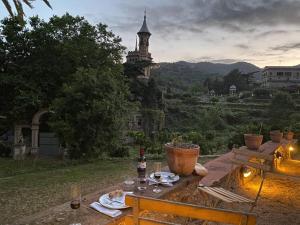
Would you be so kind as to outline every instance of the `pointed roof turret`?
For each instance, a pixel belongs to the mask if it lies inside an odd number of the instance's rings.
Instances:
[[[136,38],[135,51],[139,50],[137,48],[137,36]]]
[[[147,26],[146,19],[146,11],[145,9],[144,16],[144,20],[141,28],[138,33],[138,34],[141,33],[149,33],[151,36],[151,34]]]

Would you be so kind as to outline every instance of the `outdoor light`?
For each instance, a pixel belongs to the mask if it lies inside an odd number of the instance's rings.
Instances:
[[[289,148],[289,151],[294,151],[294,149],[291,145]]]
[[[242,171],[244,179],[245,178],[246,178],[250,176],[252,172],[250,168],[248,167],[243,167]]]

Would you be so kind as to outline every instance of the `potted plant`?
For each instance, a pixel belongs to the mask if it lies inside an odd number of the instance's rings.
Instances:
[[[290,126],[286,128],[285,131],[284,135],[285,139],[289,141],[293,140],[294,134],[295,133],[291,131],[291,127]]]
[[[283,133],[279,130],[271,130],[270,133],[270,137],[272,142],[279,143],[281,142],[283,135]]]
[[[257,150],[261,146],[263,139],[263,135],[261,135],[262,128],[262,124],[261,122],[259,132],[257,133],[253,132],[253,130],[254,129],[250,129],[252,132],[244,134],[244,139],[246,147],[252,150]]]
[[[167,161],[170,171],[176,174],[177,174],[185,176],[191,175],[193,171],[197,162],[199,155],[200,149],[199,145],[197,145],[190,143],[184,142],[182,136],[178,136],[174,138],[173,138],[172,142],[168,143],[165,144],[165,148],[167,157]]]

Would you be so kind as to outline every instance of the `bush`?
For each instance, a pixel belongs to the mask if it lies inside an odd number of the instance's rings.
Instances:
[[[110,150],[108,154],[109,154],[110,157],[129,157],[129,153],[130,147],[128,146],[121,146],[117,148],[115,148]]]
[[[242,118],[238,115],[235,114],[230,111],[227,112],[222,116],[229,125],[234,125],[239,123],[242,122]]]
[[[184,139],[188,142],[192,142],[194,144],[200,145],[203,140],[203,137],[201,133],[193,131],[190,132],[184,135]]]
[[[251,110],[250,112],[249,110],[249,115],[252,117],[263,117],[265,112],[261,110]]]
[[[158,155],[162,154],[163,150],[163,145],[159,143],[153,143],[148,147],[146,148],[147,154]]]
[[[213,97],[209,100],[214,103],[220,102],[219,101],[219,99],[217,97]]]
[[[279,93],[274,96],[268,110],[269,120],[270,124],[279,126],[282,130],[288,124],[290,124],[289,117],[289,116],[296,108],[294,101],[288,93],[279,92]]]
[[[255,98],[264,99],[262,98],[270,99],[271,91],[267,89],[261,88],[257,89],[255,89],[253,93],[255,97]]]
[[[239,98],[240,97],[234,96],[229,96],[231,97],[227,97],[226,101],[229,102],[238,102]]]
[[[8,157],[10,156],[12,152],[12,148],[10,144],[9,146],[9,144],[4,142],[0,140],[0,157]]]

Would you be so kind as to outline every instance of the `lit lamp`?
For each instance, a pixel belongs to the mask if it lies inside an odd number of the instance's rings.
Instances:
[[[250,168],[246,167],[243,167],[242,172],[244,178],[246,178],[250,176],[252,172]]]

